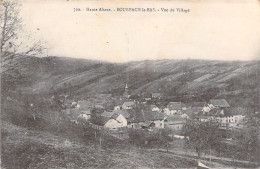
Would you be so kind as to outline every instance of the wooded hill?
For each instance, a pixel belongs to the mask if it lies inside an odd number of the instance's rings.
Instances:
[[[241,106],[252,107],[259,110],[260,94],[260,61],[225,61],[203,60],[150,60],[131,62],[118,64],[92,60],[67,58],[65,57],[57,57],[39,58],[33,57],[28,60],[27,64],[21,67],[20,71],[22,75],[18,88],[20,92],[50,94],[54,91],[79,97],[84,98],[97,93],[111,93],[115,95],[122,94],[126,83],[127,83],[132,94],[140,94],[145,91],[150,92],[156,92],[165,93],[166,96],[171,97],[176,95],[181,96],[194,97],[194,100],[208,101],[213,98],[225,98],[233,106]]]

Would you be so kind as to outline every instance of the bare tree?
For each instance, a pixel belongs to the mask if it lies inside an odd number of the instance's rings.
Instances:
[[[29,40],[26,42],[20,33],[25,31],[22,30],[22,19],[19,14],[20,14],[20,9],[21,5],[18,1],[10,0],[4,0],[6,1],[1,0],[0,13],[0,20],[1,26],[0,24],[1,40],[0,44],[1,66],[1,76],[8,74],[13,74],[11,73],[17,72],[18,69],[22,67],[26,60],[30,56],[36,56],[43,53],[44,49],[41,41]],[[28,44],[32,42],[32,44]]]

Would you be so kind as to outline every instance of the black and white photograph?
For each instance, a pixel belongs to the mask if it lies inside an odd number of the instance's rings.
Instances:
[[[0,0],[0,29],[1,83],[0,144],[0,169],[86,169],[90,168],[133,169],[164,169],[189,168],[193,169],[260,168],[260,0],[91,0]]]

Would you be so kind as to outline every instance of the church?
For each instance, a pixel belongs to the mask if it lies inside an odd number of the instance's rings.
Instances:
[[[130,95],[129,94],[128,87],[126,83],[124,94],[123,92],[123,97],[125,98],[129,98]]]

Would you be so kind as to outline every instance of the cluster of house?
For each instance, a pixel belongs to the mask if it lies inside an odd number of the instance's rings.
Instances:
[[[78,124],[81,123],[91,122],[92,126],[97,129],[104,128],[114,130],[124,127],[139,129],[168,128],[176,131],[180,131],[183,127],[188,119],[197,119],[201,121],[209,121],[213,119],[219,122],[224,126],[236,126],[242,121],[246,114],[246,110],[241,108],[232,108],[225,99],[214,99],[209,101],[209,103],[203,102],[193,102],[188,106],[181,102],[169,102],[166,106],[162,107],[154,105],[149,105],[135,101],[130,101],[126,99],[122,99],[115,103],[113,110],[107,110],[102,106],[96,106],[96,104],[89,100],[88,101],[82,100],[84,101],[73,102],[70,109],[61,110],[70,120]],[[95,119],[91,121],[91,117],[93,119],[91,111],[94,108],[98,108],[103,110],[97,115],[95,115]],[[103,99],[104,97],[107,101],[110,96],[104,94]],[[126,98],[128,92],[124,92],[124,97]],[[153,97],[160,97],[160,94],[157,94]]]

